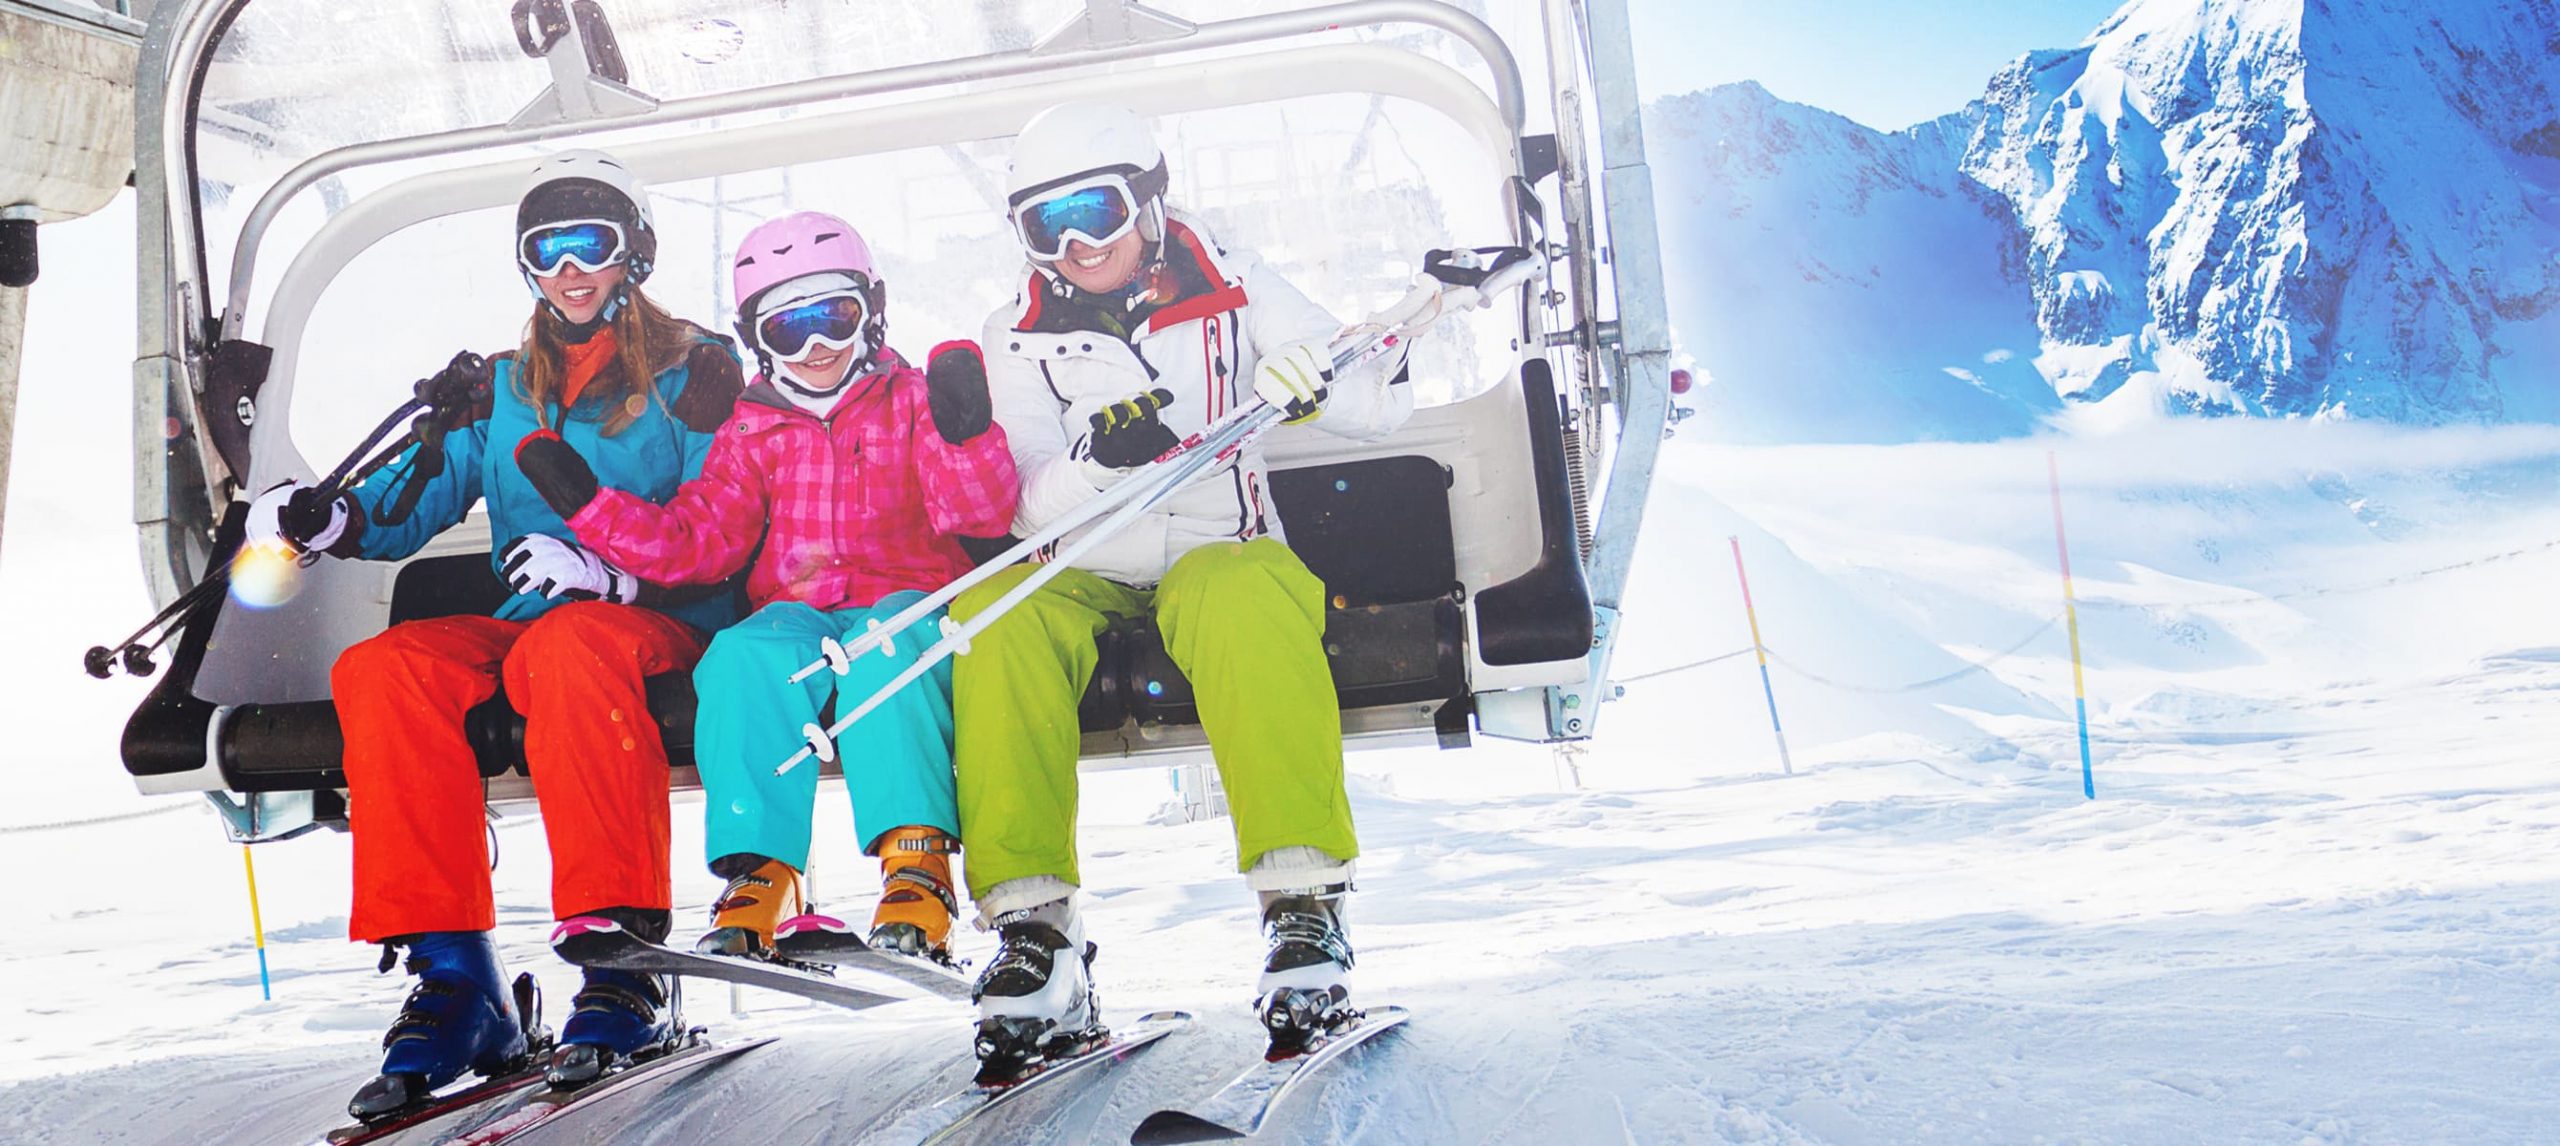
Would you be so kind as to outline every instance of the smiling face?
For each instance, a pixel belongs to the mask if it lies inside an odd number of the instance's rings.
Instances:
[[[857,346],[835,349],[820,349],[798,362],[780,364],[803,388],[819,393],[831,392],[843,383],[857,359],[855,352]]]
[[[1108,245],[1096,248],[1080,240],[1068,240],[1065,256],[1054,264],[1062,276],[1073,286],[1090,293],[1109,293],[1125,287],[1137,274],[1143,256],[1144,240],[1135,228]]]
[[[557,275],[535,279],[543,296],[575,326],[590,322],[601,312],[623,280],[626,267],[617,264],[592,273],[582,271],[574,265],[564,265]]]

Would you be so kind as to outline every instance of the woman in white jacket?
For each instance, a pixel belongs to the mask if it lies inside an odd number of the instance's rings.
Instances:
[[[1152,613],[1175,662],[1190,680],[1232,810],[1240,868],[1259,897],[1270,946],[1257,994],[1277,1044],[1317,1035],[1346,1014],[1352,953],[1341,920],[1357,845],[1344,786],[1339,709],[1323,644],[1325,587],[1285,545],[1258,449],[1246,448],[1092,551],[976,638],[955,669],[956,764],[968,879],[983,924],[1001,931],[1002,949],[980,978],[980,1056],[997,1076],[1074,1045],[1097,1024],[1088,972],[1091,952],[1075,907],[1078,703],[1095,667],[1095,639],[1112,617]],[[1249,254],[1224,250],[1198,224],[1165,209],[1166,164],[1145,122],[1127,109],[1079,102],[1043,111],[1018,136],[1008,176],[1011,218],[1030,262],[1019,295],[992,315],[982,336],[995,412],[1023,481],[1016,531],[1035,531],[1239,406],[1259,399],[1287,408],[1292,421],[1353,438],[1376,438],[1401,425],[1413,407],[1397,355],[1330,378],[1335,318]],[[971,618],[1030,572],[1028,564],[995,577],[955,601],[954,620]]]

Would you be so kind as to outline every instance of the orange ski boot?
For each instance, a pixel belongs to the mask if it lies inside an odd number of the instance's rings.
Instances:
[[[949,962],[950,933],[958,910],[949,857],[959,851],[959,841],[935,828],[908,825],[883,834],[879,846],[884,882],[869,941],[873,948]]]
[[[803,914],[807,909],[800,889],[800,873],[783,861],[767,859],[748,873],[732,876],[714,907],[713,929],[700,938],[693,949],[699,954],[767,958],[773,954],[775,928],[782,920]],[[759,859],[763,857],[723,857],[723,861]]]

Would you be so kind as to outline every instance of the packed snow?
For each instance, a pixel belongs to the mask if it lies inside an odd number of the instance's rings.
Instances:
[[[2398,430],[2348,424],[2215,421],[2009,444],[1711,449],[1674,442],[1649,522],[1616,666],[1627,692],[1578,758],[1522,746],[1354,755],[1354,792],[1366,849],[1353,921],[1364,996],[1411,1005],[1419,1015],[1283,1112],[1281,1141],[2258,1142],[2539,1141],[2560,1133],[2548,1039],[2560,975],[2560,891],[2544,878],[2560,817],[2548,748],[2560,698],[2560,611],[2542,590],[2560,568],[2560,430]],[[331,834],[255,849],[276,1000],[260,1001],[240,856],[200,805],[123,803],[145,819],[0,835],[15,928],[0,943],[0,982],[18,1019],[0,1034],[0,1139],[79,1142],[294,1141],[335,1125],[403,988],[344,937],[347,843]],[[1225,822],[1152,824],[1172,794],[1160,770],[1090,774],[1083,832],[1105,1010],[1191,1009],[1200,1023],[1130,1060],[1083,1100],[1029,1102],[1006,1141],[1116,1141],[1154,1106],[1201,1095],[1258,1044],[1245,1004],[1258,949]],[[857,1015],[715,986],[692,991],[689,1014],[724,1038],[779,1033],[780,1041],[658,1098],[586,1112],[544,1141],[858,1140],[966,1076],[968,1011],[925,1001]],[[504,949],[561,1004],[575,977],[544,953],[546,868],[538,821],[512,814],[495,826]],[[2098,799],[2082,799],[2044,450],[2058,452],[2086,652]],[[876,884],[835,797],[822,800],[818,896],[857,912]],[[1750,647],[1727,536],[1741,538],[1795,769],[1783,774],[1751,656],[1649,675]],[[717,888],[695,864],[678,864],[687,929]],[[679,800],[677,855],[699,851],[698,801]]]

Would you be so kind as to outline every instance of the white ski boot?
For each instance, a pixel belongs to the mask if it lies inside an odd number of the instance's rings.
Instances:
[[[1349,1007],[1350,974],[1355,958],[1343,923],[1343,906],[1351,886],[1344,882],[1310,887],[1258,892],[1269,948],[1257,988],[1257,1009],[1272,1041],[1268,1052],[1276,1057],[1303,1052],[1316,1040],[1337,1032],[1359,1015]]]
[[[1089,970],[1096,948],[1085,940],[1081,919],[1071,897],[1004,914],[994,919],[1002,946],[976,982],[973,994],[980,1016],[975,1048],[981,1063],[981,1085],[1017,1080],[1041,1061],[1077,1051],[1104,1036]]]

